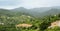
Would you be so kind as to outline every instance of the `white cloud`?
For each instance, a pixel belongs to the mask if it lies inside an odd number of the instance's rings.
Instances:
[[[60,0],[23,0],[23,2],[22,6],[26,8],[30,8],[41,7],[45,7],[56,6],[60,5]]]
[[[0,0],[0,8],[11,8],[9,9],[19,7],[32,8],[41,7],[45,7],[56,6],[60,6],[60,0]]]

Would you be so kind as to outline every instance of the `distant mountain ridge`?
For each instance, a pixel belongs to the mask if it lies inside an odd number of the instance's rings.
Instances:
[[[16,14],[19,14],[22,13],[22,14],[26,14],[27,15],[28,14],[28,15],[36,16],[36,17],[39,17],[39,16],[45,16],[45,15],[53,15],[53,14],[59,14],[60,13],[60,7],[41,7],[41,8],[33,8],[33,9],[27,9],[23,7],[18,8],[10,10],[9,11],[7,10],[8,12],[15,12],[11,14],[15,14],[16,13]],[[3,11],[5,12],[6,11],[5,9],[2,10],[0,9],[0,13],[2,11],[3,14]],[[5,11],[4,10],[5,10]]]

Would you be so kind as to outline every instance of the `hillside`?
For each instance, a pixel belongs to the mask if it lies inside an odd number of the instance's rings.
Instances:
[[[60,11],[59,7],[43,7],[39,8],[27,9],[23,7],[18,8],[14,9],[13,10],[13,11],[25,13],[35,17],[39,16],[37,17],[39,17],[47,15],[51,15],[52,13],[52,15],[58,13],[58,15]]]
[[[5,14],[16,15],[18,15],[16,16],[22,15],[25,14],[23,15],[28,15],[36,17],[39,17],[48,15],[59,14],[60,12],[60,11],[59,7],[43,7],[39,8],[27,9],[23,7],[19,7],[21,8],[18,8],[10,10],[4,9],[0,9],[0,13],[3,14],[1,13]]]
[[[60,9],[53,8],[41,14],[41,15],[45,16],[43,15],[53,15],[60,14]]]
[[[27,9],[26,9],[22,7],[20,8],[18,8],[10,10],[4,9],[0,9],[0,31],[48,31],[46,30],[50,31],[51,30],[52,31],[53,29],[52,28],[48,29],[48,28],[51,24],[52,22],[60,20],[60,9],[56,8],[50,8],[52,7],[44,8],[46,7],[41,8]],[[54,31],[59,29],[60,30],[59,28],[60,28],[60,27],[57,27],[58,28],[54,28]],[[22,25],[22,26],[19,25],[23,24]],[[48,17],[48,15],[49,15],[49,16]],[[51,15],[52,15],[52,16],[51,17]],[[54,16],[55,15],[57,16]],[[28,24],[29,24],[29,25],[28,26]],[[26,25],[27,25],[27,26],[26,27]],[[30,25],[31,25],[31,26],[30,27]]]

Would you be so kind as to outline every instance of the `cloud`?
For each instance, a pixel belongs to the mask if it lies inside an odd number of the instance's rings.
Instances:
[[[60,0],[0,0],[0,8],[5,8],[12,9],[17,7],[21,7],[30,8],[42,7],[46,7],[55,6],[60,6]]]
[[[11,9],[19,6],[23,3],[22,2],[21,0],[0,0],[0,8],[8,8],[9,9],[10,8]]]
[[[0,6],[10,6],[19,5],[21,2],[17,0],[5,0],[7,1],[3,0],[5,1],[1,0],[0,1]]]
[[[22,0],[24,1],[23,6],[27,8],[31,8],[40,7],[45,7],[56,6],[60,5],[60,0]]]

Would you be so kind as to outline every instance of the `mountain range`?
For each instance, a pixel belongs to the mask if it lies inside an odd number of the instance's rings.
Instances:
[[[0,9],[0,16],[3,12],[3,14],[7,14],[10,15],[8,14],[13,15],[23,15],[21,14],[29,15],[33,16],[38,17],[49,15],[59,14],[60,12],[60,7],[56,7],[58,6],[54,7],[43,7],[37,8],[27,9],[23,7],[13,9],[9,10],[5,9]]]

